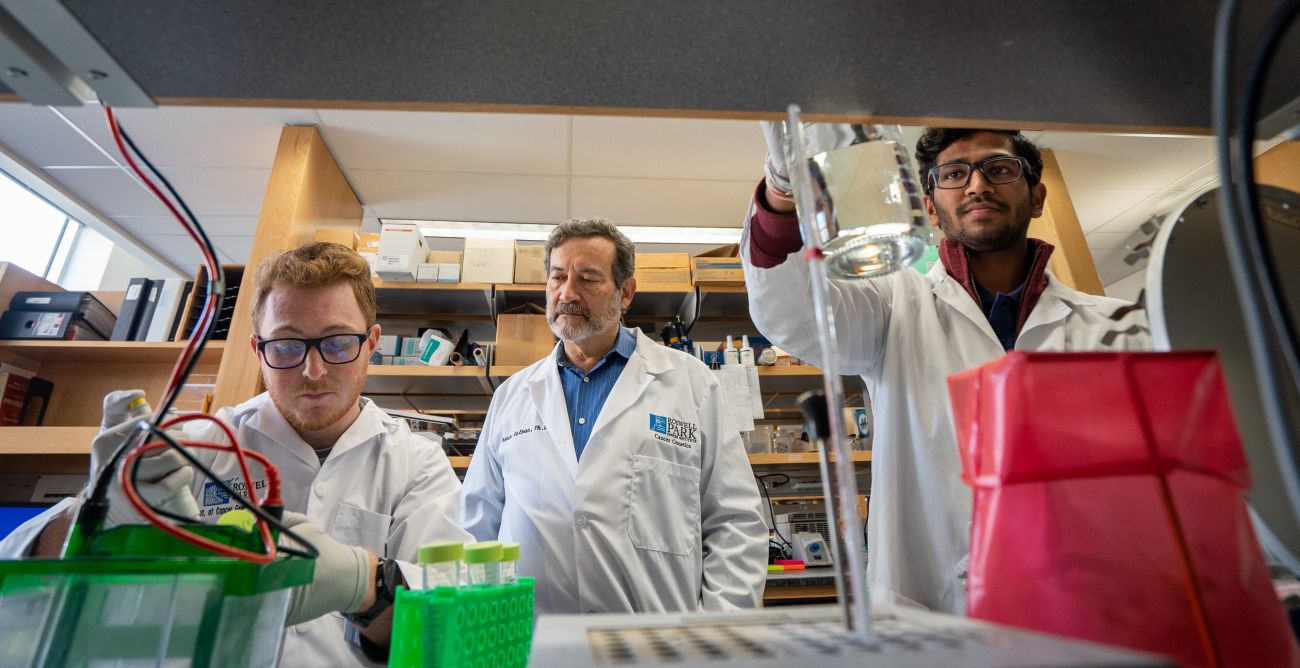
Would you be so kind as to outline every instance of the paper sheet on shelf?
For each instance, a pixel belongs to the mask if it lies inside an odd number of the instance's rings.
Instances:
[[[719,380],[724,401],[738,428],[742,432],[752,431],[754,427],[752,402],[748,377],[745,367],[738,365],[725,365],[716,371]]]
[[[763,419],[765,415],[758,371],[756,367],[742,367],[746,369],[751,401],[752,419],[756,420]]]

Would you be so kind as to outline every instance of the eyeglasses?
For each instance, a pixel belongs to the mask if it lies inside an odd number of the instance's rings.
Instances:
[[[330,364],[345,364],[353,362],[360,356],[362,345],[368,335],[364,333],[347,333],[311,339],[293,338],[278,338],[258,341],[257,348],[268,366],[274,369],[292,369],[303,364],[310,349],[316,347],[323,361]]]
[[[932,167],[928,174],[928,180],[932,186],[942,189],[959,189],[967,186],[975,169],[982,173],[986,182],[993,185],[1001,185],[1013,183],[1022,179],[1029,164],[1026,159],[1014,156],[997,156],[973,163],[955,162]]]

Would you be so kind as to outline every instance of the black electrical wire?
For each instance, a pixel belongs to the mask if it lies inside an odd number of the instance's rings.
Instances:
[[[767,478],[784,478],[781,482],[773,483],[779,485],[788,483],[790,479],[787,474],[777,474],[753,475],[757,481],[769,508],[769,515],[772,521],[773,530],[777,537],[787,548],[793,548],[793,544],[783,536],[779,528],[775,519],[774,505],[770,497],[766,484]]]
[[[1262,225],[1258,219],[1241,221],[1259,210],[1239,200],[1238,187],[1254,203],[1257,192],[1252,183],[1241,182],[1242,169],[1233,169],[1232,134],[1232,57],[1239,5],[1238,0],[1223,0],[1217,16],[1213,57],[1213,115],[1222,186],[1221,213],[1224,243],[1239,296],[1261,404],[1270,433],[1278,467],[1293,513],[1300,515],[1300,469],[1297,465],[1295,446],[1283,401],[1282,382],[1272,362],[1274,347],[1284,346],[1286,339],[1274,340],[1269,333],[1264,293],[1272,289],[1258,273],[1257,269],[1270,266],[1267,252],[1259,235]],[[1268,45],[1271,40],[1265,37],[1247,78],[1257,86],[1247,95],[1257,97],[1263,74],[1271,63],[1276,44]],[[1293,2],[1278,9],[1269,22],[1269,30],[1280,33],[1296,13]],[[1235,119],[1244,126],[1255,123],[1253,116]],[[1241,109],[1256,109],[1257,100],[1244,102]],[[1242,136],[1253,137],[1253,128],[1242,131]],[[1249,157],[1251,142],[1243,147]],[[1234,187],[1234,176],[1239,183]]]

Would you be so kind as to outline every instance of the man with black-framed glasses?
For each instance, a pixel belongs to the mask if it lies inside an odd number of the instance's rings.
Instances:
[[[315,242],[271,256],[258,267],[252,308],[253,346],[267,391],[237,406],[218,409],[216,416],[232,426],[243,447],[266,456],[279,470],[286,523],[319,549],[312,584],[293,590],[280,666],[381,665],[389,642],[394,589],[401,584],[421,582],[416,560],[421,544],[474,540],[458,526],[461,486],[440,446],[416,435],[361,394],[370,357],[380,334],[369,264],[355,252],[338,244]],[[240,504],[213,482],[198,476],[181,459],[145,458],[151,469],[140,491],[158,505],[184,495],[184,501],[168,508],[211,524]],[[0,543],[0,557],[55,555],[67,526],[57,521],[76,501],[70,501],[20,528],[22,536]],[[134,425],[126,419],[131,405],[144,397],[142,390],[112,392],[105,400],[105,432],[91,449],[96,453],[102,440],[112,449]],[[233,456],[209,450],[192,452],[237,492],[248,494]],[[224,441],[213,424],[201,421],[188,423],[186,438],[199,441]],[[253,490],[263,494],[268,481],[261,467],[250,461]]]
[[[1122,301],[1076,291],[1060,283],[1046,268],[1053,246],[1027,236],[1031,219],[1042,215],[1047,188],[1041,182],[1043,163],[1037,147],[1017,131],[929,128],[917,142],[916,155],[930,221],[943,233],[938,261],[926,275],[910,268],[874,279],[832,282],[830,293],[836,312],[837,343],[841,372],[864,377],[876,422],[868,537],[868,581],[874,601],[912,604],[960,614],[965,608],[964,568],[971,504],[970,490],[961,483],[957,447],[948,407],[946,376],[992,361],[1009,350],[1131,350],[1151,347],[1144,312]],[[766,177],[757,188],[741,245],[752,317],[760,331],[792,354],[815,361],[823,358],[814,326],[807,264],[799,259],[802,244],[783,157],[768,155]],[[780,146],[772,125],[767,125],[769,146]],[[854,138],[854,132],[838,132],[833,135]]]

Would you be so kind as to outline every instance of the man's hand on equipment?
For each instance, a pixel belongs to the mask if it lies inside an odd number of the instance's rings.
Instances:
[[[197,521],[198,507],[190,489],[195,471],[178,452],[164,448],[141,458],[135,478],[137,492],[153,507]],[[140,423],[150,412],[142,390],[123,390],[111,392],[105,396],[101,431],[91,444],[91,475],[87,494],[92,488],[116,451],[129,440],[148,441],[148,437],[141,440]],[[108,492],[109,511],[105,523],[106,528],[124,524],[144,524],[144,519],[131,505],[115,473]]]
[[[783,122],[760,121],[765,140],[768,148],[764,164],[766,205],[772,210],[783,214],[795,210],[789,173],[785,157],[785,146],[786,140]]]
[[[285,512],[282,523],[317,548],[318,553],[312,583],[292,590],[286,625],[302,623],[335,611],[347,613],[365,609],[371,606],[375,597],[373,576],[378,561],[377,557],[363,548],[344,544],[329,536],[324,530],[312,523],[302,514]],[[294,540],[281,534],[280,545],[302,549]]]

